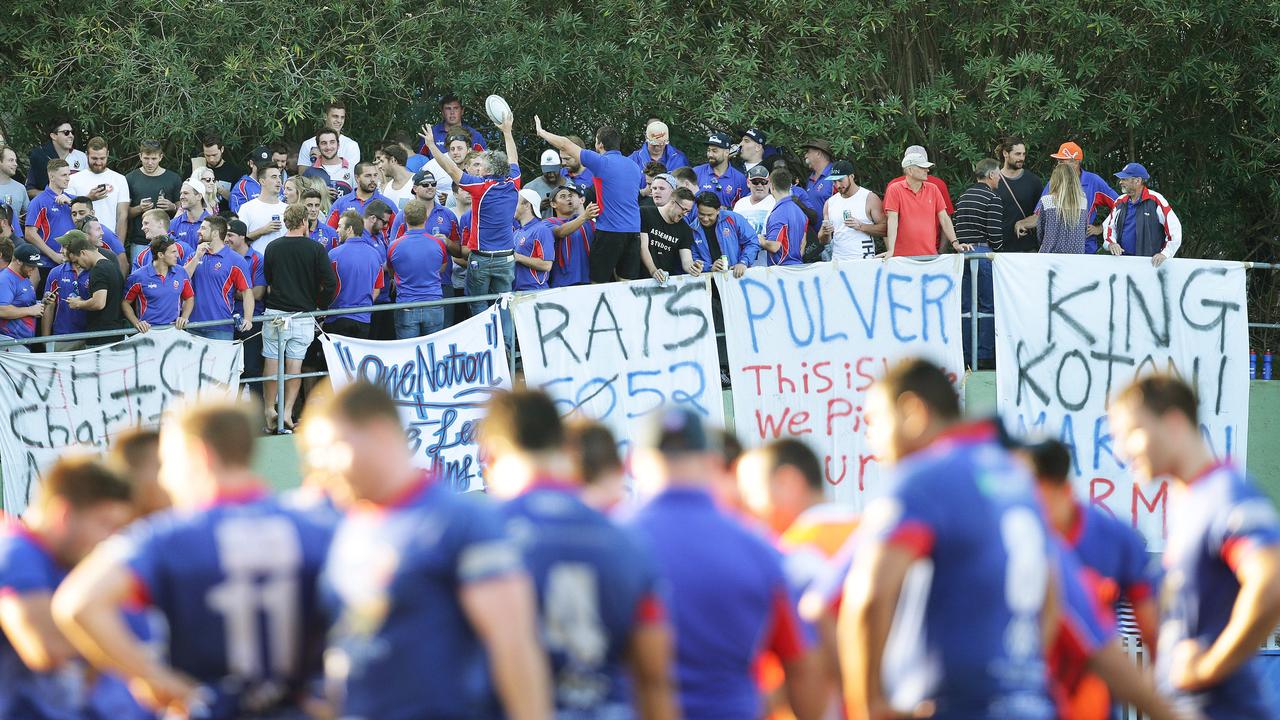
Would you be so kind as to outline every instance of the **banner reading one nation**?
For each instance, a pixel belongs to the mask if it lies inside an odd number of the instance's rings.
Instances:
[[[892,363],[908,356],[924,357],[945,369],[958,386],[963,377],[960,299],[963,256],[948,255],[925,261],[903,259],[843,261],[806,266],[751,269],[739,280],[722,273],[715,278],[724,310],[736,433],[746,446],[756,446],[780,437],[794,436],[808,442],[823,463],[830,496],[860,507],[882,490],[877,463],[865,442],[864,394]]]
[[[1167,482],[1134,483],[1111,436],[1106,414],[1109,399],[1138,375],[1156,371],[1177,373],[1199,392],[1201,431],[1216,456],[1245,463],[1248,426],[1248,328],[1244,265],[1237,263],[1174,259],[1154,269],[1147,258],[1041,255],[998,255],[994,263],[997,351],[997,404],[1014,433],[1053,436],[1074,449],[1073,481],[1078,495],[1140,528],[1153,551],[1162,549],[1166,526]]]

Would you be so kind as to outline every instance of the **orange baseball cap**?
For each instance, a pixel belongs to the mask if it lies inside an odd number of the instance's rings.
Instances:
[[[1062,160],[1083,160],[1084,154],[1079,145],[1074,142],[1066,142],[1061,144],[1058,152],[1051,155],[1052,158]]]

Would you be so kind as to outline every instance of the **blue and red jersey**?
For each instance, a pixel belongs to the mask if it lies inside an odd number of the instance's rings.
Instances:
[[[378,241],[365,235],[358,237],[353,237],[329,252],[329,258],[337,279],[337,291],[328,309],[363,307],[373,304],[373,294],[384,287],[383,269],[385,262],[385,254]],[[326,321],[346,318],[364,323],[370,322],[371,313],[367,311],[345,315],[329,316]]]
[[[1096,589],[1100,605],[1105,609],[1109,620],[1114,621],[1118,603],[1123,598],[1134,604],[1153,597],[1160,581],[1158,566],[1148,555],[1144,537],[1130,526],[1094,505],[1079,505],[1076,521],[1064,539],[1082,565],[1091,587]]]
[[[251,292],[246,261],[229,246],[224,245],[218,253],[207,253],[199,259],[191,278],[195,299],[193,311],[189,319],[194,322],[230,319],[241,305],[236,296],[240,292]]]
[[[687,167],[689,163],[686,155],[669,142],[665,147],[658,161],[664,164],[669,173],[681,167]],[[630,155],[629,159],[641,170],[649,163],[653,161],[650,154],[647,141]]]
[[[551,662],[555,702],[559,710],[571,713],[597,713],[596,717],[632,708],[625,669],[631,638],[639,626],[665,622],[665,612],[658,593],[659,579],[654,562],[635,537],[581,501],[573,487],[543,481],[501,507],[509,532],[518,542],[526,566],[536,585],[544,645]]]
[[[802,250],[808,227],[808,218],[796,203],[792,195],[778,201],[766,220],[765,236],[769,241],[782,243],[778,251],[769,253],[769,266],[802,264]]]
[[[759,241],[756,232],[748,219],[737,213],[726,209],[722,209],[714,227],[721,253],[727,258],[730,267],[739,263],[752,267],[760,250]],[[711,249],[706,235],[707,230],[696,218],[692,224],[694,240],[691,250],[693,258],[704,262],[704,269],[708,269],[719,257],[711,257]]]
[[[234,184],[230,192],[228,204],[232,212],[238,213],[241,206],[245,203],[258,197],[261,192],[261,186],[259,182],[249,175],[244,175]]]
[[[567,168],[561,168],[561,175],[567,179],[577,187],[585,194],[594,188],[594,174],[588,169],[583,166],[577,175],[571,174]]]
[[[211,215],[205,210],[193,221],[189,220],[186,211],[179,211],[172,220],[169,227],[169,235],[173,237],[190,248],[194,248],[200,243],[199,236],[199,228],[203,221]]]
[[[71,216],[70,205],[57,203],[58,194],[47,187],[29,202],[25,218],[25,227],[29,229],[34,228],[41,239],[55,252],[61,252],[61,244],[56,240],[69,231],[76,228]],[[54,262],[46,255],[42,254],[40,259],[42,268],[53,268]]]
[[[319,243],[329,251],[338,245],[339,234],[335,228],[330,226],[325,222],[318,222],[315,228],[306,235],[311,239]]]
[[[81,272],[69,261],[53,269],[48,276],[47,291],[55,294],[57,298],[56,309],[51,332],[56,335],[83,332],[85,328],[87,319],[85,311],[72,308],[67,304],[67,300],[72,297],[87,299],[89,295],[88,288],[88,272]]]
[[[544,260],[551,260],[554,268],[555,252],[555,239],[549,224],[535,216],[526,224],[515,230],[515,253],[535,259]],[[513,291],[534,291],[548,288],[549,271],[538,271],[531,267],[517,263],[514,270]]]
[[[630,523],[652,553],[668,593],[664,595],[676,638],[676,667],[680,704],[686,717],[754,718],[762,716],[762,699],[751,669],[761,652],[770,650],[786,663],[806,653],[809,643],[796,612],[779,553],[765,539],[719,509],[707,490],[692,488],[668,488],[640,509]]]
[[[460,231],[457,217],[453,211],[435,202],[425,219],[424,227],[427,233],[433,235],[441,235],[454,242],[460,242]],[[388,234],[389,242],[393,242],[403,236],[409,230],[404,220],[404,214],[400,212],[391,226]]]
[[[151,248],[147,247],[135,258],[134,267],[139,268],[151,265],[153,258]],[[176,243],[178,247],[178,258],[180,264],[185,264],[187,258],[194,253],[194,246],[188,245],[183,241],[179,240]]]
[[[741,197],[749,193],[747,189],[747,179],[743,173],[731,165],[727,165],[725,172],[717,176],[709,164],[703,164],[693,168],[696,175],[700,191],[713,192],[720,200],[723,208],[731,209]]]
[[[12,270],[8,265],[0,271],[0,305],[19,307],[32,307],[37,301],[35,290],[29,279]],[[0,335],[15,339],[22,339],[34,337],[36,328],[36,317],[23,317],[9,320],[0,320]]]
[[[466,192],[472,197],[472,207],[470,211],[470,248],[488,252],[500,252],[514,249],[513,217],[518,203],[518,192],[521,186],[519,165],[513,164],[509,168],[510,174],[507,178],[481,177],[464,173],[457,184],[457,190]]]
[[[589,258],[591,242],[594,236],[595,222],[588,219],[579,229],[562,238],[555,239],[555,259],[550,274],[549,286],[554,288],[589,284]],[[545,220],[553,229],[562,225],[572,220],[556,217]]]
[[[265,278],[264,261],[262,254],[251,247],[247,247],[247,253],[240,256],[244,262],[244,267],[250,290],[257,287],[266,287],[267,283]],[[261,315],[263,308],[263,302],[255,299],[254,316]]]
[[[137,599],[161,612],[168,624],[168,662],[196,680],[213,696],[208,717],[219,720],[245,716],[249,699],[268,708],[290,707],[302,693],[305,683],[320,672],[324,623],[318,611],[317,579],[335,529],[309,515],[287,508],[261,490],[218,498],[212,506],[198,511],[174,510],[140,520],[115,540],[133,574]]]
[[[471,136],[471,149],[477,151],[487,150],[487,143],[481,134],[475,129],[466,125],[462,125],[451,131],[447,130],[443,122],[432,125],[433,136],[435,140],[435,144],[441,153],[447,153],[446,139],[450,133],[465,133]],[[428,150],[424,142],[419,148],[419,154],[427,156]]]
[[[123,245],[116,233],[103,225],[102,228],[103,237],[99,244],[102,249],[116,255],[126,252]]]
[[[445,270],[451,262],[445,243],[427,230],[410,230],[393,241],[388,251],[388,262],[393,272],[397,290],[397,302],[414,302],[439,299],[443,297],[442,285],[447,279]]]
[[[180,317],[181,303],[195,294],[188,274],[182,266],[173,266],[166,275],[159,275],[153,263],[148,263],[133,272],[126,281],[124,300],[135,304],[135,310],[140,321],[144,321],[152,325],[171,325]]]
[[[489,675],[487,654],[460,605],[459,595],[467,586],[523,573],[519,551],[507,538],[500,515],[485,499],[461,494],[426,477],[397,500],[386,505],[363,504],[347,514],[337,531],[322,579],[322,598],[331,625],[325,675],[344,695],[339,703],[340,717],[387,718],[463,717],[470,718],[501,718]]]
[[[388,220],[388,226],[393,223],[399,213],[397,204],[379,191],[375,190],[367,200],[362,200],[355,191],[346,194],[337,199],[331,207],[331,211],[327,223],[330,227],[337,229],[341,215],[348,210],[355,210],[363,217],[366,206],[374,200],[379,200],[386,204],[390,212],[390,216]]]
[[[833,193],[833,184],[829,177],[831,172],[831,165],[829,164],[821,173],[810,173],[806,187],[804,197],[805,204],[820,216],[826,202]]]
[[[1213,465],[1181,486],[1170,486],[1168,538],[1164,556],[1165,579],[1160,598],[1162,619],[1155,673],[1162,688],[1174,698],[1195,705],[1205,716],[1247,720],[1273,718],[1272,709],[1266,706],[1255,663],[1247,663],[1219,684],[1191,694],[1174,690],[1171,679],[1174,650],[1183,640],[1195,640],[1205,649],[1210,648],[1227,625],[1241,589],[1235,571],[1252,552],[1280,544],[1280,520],[1274,506],[1240,470],[1228,464]]]
[[[601,213],[596,222],[596,230],[604,232],[635,233],[640,232],[640,215],[638,199],[639,190],[644,186],[644,177],[639,165],[616,151],[608,151],[602,154],[589,150],[582,150],[580,156],[582,165],[592,172],[596,201]]]
[[[893,634],[901,634],[881,668],[885,691],[896,708],[907,709],[932,700],[939,720],[982,717],[1054,718],[1056,713],[1050,700],[1040,626],[1054,563],[1054,540],[1044,524],[1033,481],[1023,466],[1000,446],[994,423],[984,422],[953,427],[929,447],[909,456],[893,469],[889,493],[867,506],[859,539],[898,547],[917,558],[916,566],[928,568],[927,576],[910,577],[903,587],[899,607],[914,603],[921,611],[914,621],[895,622]]]

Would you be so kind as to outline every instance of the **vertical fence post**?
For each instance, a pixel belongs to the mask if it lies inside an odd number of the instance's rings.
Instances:
[[[285,365],[286,361],[285,350],[286,344],[283,331],[286,320],[278,319],[273,321],[279,323],[278,327],[277,358],[278,363],[277,370],[277,390],[276,394],[277,414],[276,432],[281,434],[284,430],[285,394],[285,378],[286,372]]]
[[[979,326],[978,322],[979,310],[979,291],[978,284],[980,259],[974,258],[969,260],[969,266],[971,278],[971,304],[970,321],[971,347],[970,366],[972,371],[978,371],[978,346]]]

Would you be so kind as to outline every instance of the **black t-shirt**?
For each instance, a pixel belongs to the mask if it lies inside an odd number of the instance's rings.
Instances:
[[[1014,180],[1002,175],[996,189],[1003,207],[1003,235],[1002,252],[1039,252],[1039,243],[1035,231],[1030,231],[1020,238],[1016,234],[1014,227],[1015,223],[1033,214],[1043,189],[1043,183],[1036,175],[1024,169],[1022,175]]]
[[[247,166],[242,164],[234,163],[224,157],[223,163],[217,168],[211,168],[217,182],[225,182],[233,186],[238,180],[248,172]]]
[[[641,210],[641,232],[647,234],[649,239],[649,252],[656,268],[664,270],[673,275],[684,273],[679,256],[679,249],[692,249],[693,239],[693,229],[681,218],[672,223],[666,221],[658,208]]]
[[[722,256],[723,252],[716,232],[718,223],[713,223],[712,227],[700,226],[707,242],[712,264]]]
[[[182,180],[177,173],[166,169],[156,176],[145,175],[139,167],[125,175],[131,196],[130,207],[136,207],[145,199],[151,199],[154,203],[162,193],[165,198],[176,203],[181,189]],[[128,239],[131,243],[145,244],[146,240],[141,227],[142,214],[129,220]]]
[[[119,269],[118,262],[115,258],[109,259],[104,255],[89,272],[88,292],[90,296],[100,290],[107,290],[106,304],[103,309],[95,311],[86,311],[85,332],[125,328],[121,307],[124,279]],[[87,341],[92,345],[104,344],[117,341],[120,337],[108,337]]]

